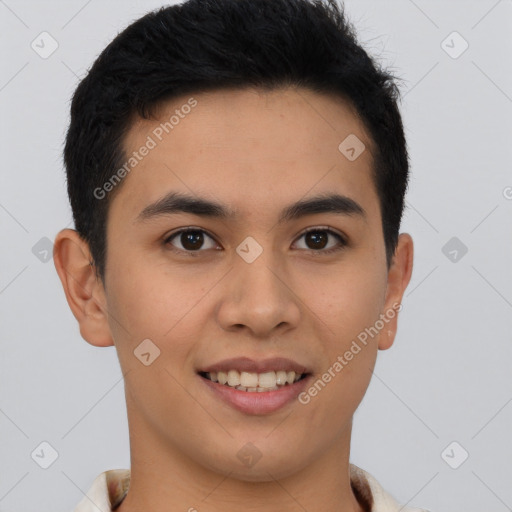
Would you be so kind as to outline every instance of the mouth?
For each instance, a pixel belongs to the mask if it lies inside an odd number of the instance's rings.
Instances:
[[[313,369],[289,358],[281,357],[273,357],[262,360],[245,357],[237,357],[223,360],[210,365],[197,368],[196,372],[202,382],[206,393],[215,400],[218,400],[247,415],[261,415],[273,413],[286,406],[291,406],[313,378]]]
[[[294,384],[306,378],[311,374],[307,372],[298,373],[293,370],[287,371],[283,370],[263,372],[261,373],[241,371],[235,369],[231,369],[226,371],[197,372],[201,377],[212,382],[240,391],[251,393],[256,393],[275,391]]]

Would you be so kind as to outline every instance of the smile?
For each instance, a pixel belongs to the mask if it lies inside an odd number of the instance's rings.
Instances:
[[[226,372],[222,371],[216,372],[203,372],[199,374],[213,382],[236,389],[240,391],[251,392],[260,392],[275,391],[284,386],[291,385],[307,376],[306,373],[299,374],[294,371],[283,371],[283,370],[260,373],[244,372],[233,369]]]

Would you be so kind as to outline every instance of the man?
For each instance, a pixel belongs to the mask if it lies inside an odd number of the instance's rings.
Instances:
[[[283,511],[407,511],[372,476],[349,462],[352,418],[369,385],[378,350],[389,349],[395,338],[399,305],[412,273],[413,245],[411,237],[399,230],[408,178],[408,159],[393,77],[377,67],[359,45],[337,3],[301,0],[193,0],[146,14],[123,31],[102,52],[74,94],[64,156],[76,230],[63,229],[55,239],[54,262],[83,339],[98,347],[115,345],[124,377],[130,440],[131,470],[109,470],[100,474],[74,512],[101,511]]]

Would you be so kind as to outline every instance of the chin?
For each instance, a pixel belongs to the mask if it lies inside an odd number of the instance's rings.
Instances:
[[[296,473],[308,465],[311,462],[305,458],[297,459],[297,450],[291,447],[289,453],[283,453],[273,449],[269,449],[270,455],[265,453],[264,448],[260,451],[253,445],[246,443],[244,447],[236,452],[234,457],[228,455],[221,460],[217,458],[208,465],[210,470],[220,474],[227,475],[231,478],[246,482],[269,482],[289,477]]]

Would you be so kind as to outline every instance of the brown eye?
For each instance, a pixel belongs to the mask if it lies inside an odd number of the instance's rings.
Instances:
[[[343,248],[347,245],[345,238],[339,234],[330,229],[324,228],[312,228],[303,233],[299,239],[304,238],[305,244],[306,245],[305,249],[311,251],[312,253],[327,254],[334,252]],[[329,239],[337,239],[339,243],[333,243],[329,246]]]
[[[306,243],[310,248],[315,250],[322,249],[327,245],[329,236],[325,232],[321,231],[314,231],[304,234]]]
[[[200,252],[201,249],[205,249],[205,241],[213,240],[205,231],[198,229],[185,229],[174,233],[164,241],[166,242],[164,243],[172,245],[178,252]],[[206,242],[206,249],[210,249],[215,247],[215,243],[210,243],[210,247]],[[179,244],[177,247],[174,242]]]

